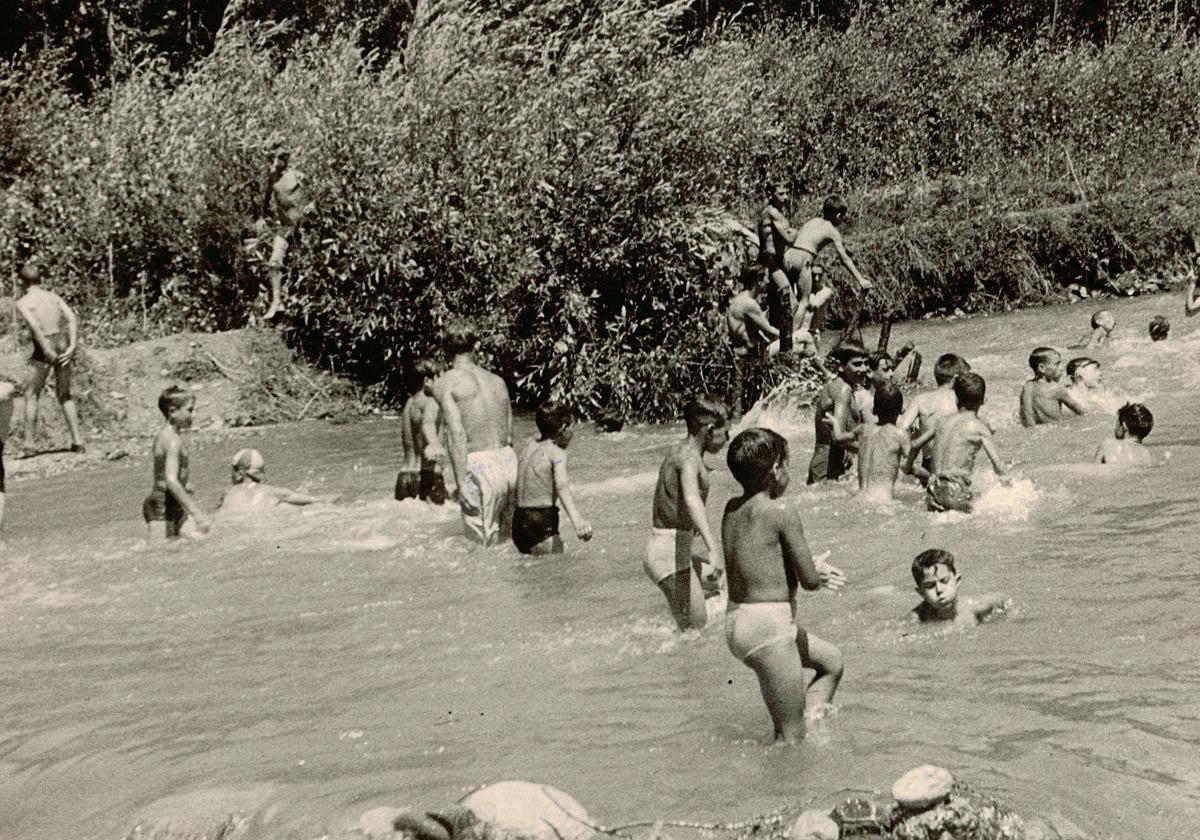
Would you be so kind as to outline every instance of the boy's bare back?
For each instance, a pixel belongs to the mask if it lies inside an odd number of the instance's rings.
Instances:
[[[895,483],[903,460],[907,458],[911,444],[910,437],[891,423],[883,425],[865,427],[859,448],[858,469],[860,497],[889,501],[893,496]]]
[[[1021,394],[1020,420],[1025,427],[1055,422],[1061,418],[1064,404],[1077,414],[1083,414],[1086,409],[1070,392],[1066,384],[1060,381],[1053,382],[1035,378],[1027,381],[1024,385]]]
[[[991,432],[987,425],[972,412],[960,411],[953,415],[942,418],[938,423],[933,440],[933,462],[936,473],[947,475],[955,474],[970,477],[974,470],[976,457],[985,440],[991,441]]]
[[[56,335],[66,327],[64,310],[68,307],[59,295],[39,286],[31,286],[28,290],[17,302],[18,309],[29,322],[36,323],[45,336]]]
[[[934,427],[940,418],[957,413],[957,405],[954,393],[951,387],[940,386],[936,389],[916,395],[911,401],[896,424],[902,429],[910,429],[914,421],[918,423],[917,428],[918,434],[922,434]]]
[[[820,581],[799,517],[790,505],[779,499],[770,499],[764,492],[748,497],[737,497],[728,502],[722,520],[722,545],[725,558],[730,601],[737,603],[784,602],[792,600],[801,584],[807,589],[818,588]]]
[[[437,441],[427,441],[423,428],[428,412],[433,411],[436,418],[437,404],[433,398],[420,392],[409,397],[404,406],[401,416],[401,471],[417,472],[426,466],[423,462],[423,455],[427,446]]]

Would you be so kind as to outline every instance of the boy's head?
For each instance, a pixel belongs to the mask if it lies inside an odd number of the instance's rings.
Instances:
[[[435,360],[428,357],[423,357],[416,360],[408,370],[405,377],[405,388],[408,395],[413,396],[420,392],[429,393],[432,382],[443,372],[443,366]]]
[[[728,408],[722,400],[712,395],[704,394],[693,397],[685,406],[683,413],[689,436],[700,438],[705,451],[718,452],[728,440]]]
[[[1139,403],[1127,403],[1118,410],[1117,416],[1116,437],[1121,440],[1128,434],[1133,436],[1139,443],[1152,431],[1154,421],[1153,416],[1147,407]]]
[[[975,411],[984,403],[986,392],[986,384],[984,378],[973,372],[968,371],[957,376],[954,381],[953,388],[959,409],[964,409]]]
[[[742,267],[739,278],[740,282],[740,287],[745,290],[755,291],[758,289],[765,277],[763,269],[760,265],[748,264]]]
[[[780,434],[768,429],[756,427],[742,431],[730,444],[726,460],[731,472],[747,495],[764,490],[769,490],[773,498],[779,496],[786,490],[789,479],[787,468],[789,454],[787,441]]]
[[[1034,349],[1029,358],[1029,365],[1036,377],[1048,381],[1057,381],[1061,376],[1061,355],[1056,349],[1042,346]]]
[[[895,363],[891,355],[884,351],[876,351],[869,356],[869,377],[872,383],[876,388],[885,383],[893,382]]]
[[[1168,336],[1170,328],[1170,322],[1164,315],[1156,315],[1151,320],[1149,324],[1149,335],[1153,341],[1160,341],[1165,340]]]
[[[939,357],[934,368],[934,376],[936,383],[940,386],[952,381],[959,374],[970,371],[970,365],[961,357],[953,353],[946,353]]]
[[[561,447],[565,447],[571,438],[571,426],[573,419],[571,410],[564,404],[553,401],[547,401],[538,408],[535,415],[535,423],[540,435],[543,440],[553,440]]]
[[[834,194],[826,198],[823,204],[822,211],[822,217],[827,221],[835,225],[843,223],[848,213],[848,207],[840,195]]]
[[[39,267],[34,262],[29,262],[22,266],[19,272],[20,284],[22,288],[26,288],[40,284],[41,276]]]
[[[831,356],[839,365],[841,377],[852,384],[858,384],[866,378],[869,367],[869,353],[861,343],[855,340],[848,340],[839,343],[833,350]]]
[[[233,484],[242,484],[248,479],[256,483],[261,483],[266,480],[265,469],[265,460],[258,450],[251,448],[246,448],[238,451],[234,456],[232,462],[232,474],[231,479]]]
[[[162,391],[158,400],[158,406],[165,419],[171,422],[180,421],[177,425],[184,427],[191,425],[191,411],[194,407],[195,397],[191,392],[177,385],[172,385]]]
[[[786,205],[789,199],[789,192],[786,184],[781,181],[769,183],[766,190],[769,203],[778,209],[783,209]]]
[[[894,424],[899,416],[903,411],[903,395],[894,382],[888,381],[876,385],[874,396],[873,411],[880,425]]]
[[[954,557],[950,552],[940,549],[927,549],[914,558],[911,569],[916,585],[916,589],[925,603],[935,611],[940,612],[954,609],[957,597],[957,588],[961,580],[961,575],[957,572]]]
[[[443,344],[446,355],[451,358],[458,355],[475,352],[478,342],[478,334],[475,325],[470,321],[463,319],[455,319],[446,325],[443,336]]]
[[[1100,383],[1100,365],[1098,361],[1089,357],[1078,357],[1072,359],[1067,363],[1066,372],[1069,379],[1074,383],[1090,388],[1098,387]]]
[[[1100,310],[1092,315],[1091,322],[1092,329],[1102,329],[1107,333],[1111,333],[1114,328],[1116,323],[1115,318],[1110,310]]]

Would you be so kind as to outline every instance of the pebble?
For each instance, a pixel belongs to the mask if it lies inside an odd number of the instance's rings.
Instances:
[[[901,806],[909,810],[917,811],[925,809],[946,799],[951,792],[954,780],[951,774],[943,768],[930,765],[922,765],[907,772],[896,781],[892,788],[892,795]]]
[[[787,830],[785,836],[788,840],[838,840],[840,832],[838,824],[825,812],[814,810],[808,810],[801,813],[791,824]]]

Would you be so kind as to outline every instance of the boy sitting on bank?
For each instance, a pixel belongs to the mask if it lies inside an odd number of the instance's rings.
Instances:
[[[536,555],[563,553],[563,544],[559,531],[559,516],[556,502],[560,499],[574,527],[577,537],[582,541],[591,540],[592,530],[591,524],[582,518],[574,502],[567,475],[567,455],[565,451],[572,437],[572,416],[567,406],[550,401],[540,406],[536,413],[535,420],[540,437],[530,441],[520,459],[517,486],[517,504],[512,525],[512,540],[521,553]]]
[[[231,479],[232,487],[225,492],[219,505],[220,510],[228,512],[239,512],[284,504],[303,506],[334,500],[334,495],[318,497],[266,483],[265,460],[257,449],[247,448],[238,451],[232,459]]]
[[[995,595],[959,599],[957,591],[962,577],[956,570],[955,559],[950,552],[940,549],[927,549],[916,556],[910,568],[922,601],[912,612],[921,623],[945,621],[962,622],[974,624],[1005,608],[1005,598]]]
[[[190,517],[197,531],[204,533],[210,529],[209,521],[187,489],[189,469],[187,450],[181,433],[191,428],[196,400],[191,392],[178,386],[170,386],[161,393],[157,404],[166,421],[156,436],[152,446],[153,480],[152,491],[143,502],[142,513],[147,526],[148,540],[176,538],[181,535],[185,521]]]
[[[1086,409],[1061,380],[1062,372],[1062,356],[1057,350],[1045,346],[1036,348],[1029,357],[1029,365],[1035,375],[1023,385],[1020,397],[1020,422],[1027,427],[1061,420],[1063,406],[1070,408],[1076,415],[1086,413]]]
[[[914,441],[904,469],[918,476],[926,485],[926,502],[929,510],[939,512],[951,510],[969,513],[973,510],[972,476],[978,451],[982,448],[991,461],[997,477],[1004,486],[1010,485],[1011,480],[1000,460],[988,425],[978,418],[977,413],[985,400],[986,384],[982,377],[972,372],[965,372],[955,378],[953,387],[958,409],[955,414],[941,419],[935,428],[928,431]],[[913,463],[918,453],[932,441],[933,446],[932,475],[922,467],[914,467]]]
[[[1127,403],[1118,410],[1114,438],[1102,442],[1095,455],[1094,462],[1105,464],[1122,464],[1140,466],[1152,466],[1155,460],[1149,450],[1143,445],[1143,441],[1153,428],[1153,415],[1147,407],[1139,403]]]
[[[896,426],[896,421],[903,408],[903,395],[893,382],[883,382],[875,386],[873,409],[879,424],[862,426],[858,460],[859,498],[865,501],[886,502],[893,498],[895,483],[902,464],[906,461],[911,445],[910,437]]]
[[[442,366],[430,358],[421,358],[416,361],[406,377],[406,384],[409,395],[401,414],[401,467],[396,480],[395,491],[396,500],[415,498],[441,506],[448,499],[441,464],[445,453],[440,441],[438,426],[439,406],[432,393],[433,380],[442,372]]]
[[[852,340],[840,343],[831,354],[839,366],[838,376],[823,386],[814,399],[814,415],[815,447],[809,466],[807,485],[828,480],[836,480],[848,471],[851,461],[850,452],[857,448],[855,429],[864,421],[853,390],[866,380],[868,368],[868,353],[861,343]]]
[[[732,474],[742,487],[743,494],[728,501],[724,512],[721,531],[730,595],[725,619],[726,643],[735,657],[754,670],[774,725],[775,740],[793,743],[804,737],[806,696],[811,691],[818,707],[830,705],[844,669],[844,657],[836,646],[810,633],[796,623],[798,586],[810,591],[823,587],[834,591],[846,585],[844,572],[812,557],[797,510],[780,499],[789,485],[787,441],[780,435],[764,428],[751,428],[739,434],[730,445],[727,459]],[[816,670],[812,682],[805,682],[805,667]]]

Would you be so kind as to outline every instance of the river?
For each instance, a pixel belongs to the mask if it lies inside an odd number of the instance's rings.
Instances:
[[[1015,486],[988,490],[975,516],[926,513],[918,487],[906,485],[894,512],[863,508],[846,485],[790,489],[814,551],[829,551],[851,581],[842,593],[803,593],[801,623],[841,646],[849,661],[834,716],[815,723],[801,748],[767,747],[770,724],[752,672],[728,654],[719,621],[701,633],[677,634],[659,593],[640,571],[655,471],[681,427],[638,426],[611,436],[580,429],[570,447],[572,481],[597,537],[581,546],[567,525],[565,558],[523,559],[511,545],[484,550],[464,543],[455,511],[391,500],[399,428],[387,420],[340,426],[311,422],[221,441],[195,436],[191,483],[205,507],[216,505],[234,449],[251,444],[265,453],[272,482],[343,496],[338,504],[222,521],[207,540],[146,548],[139,513],[150,472],[147,458],[10,486],[7,540],[0,571],[0,835],[17,840],[120,838],[139,820],[198,821],[230,809],[254,815],[263,837],[310,837],[351,827],[374,805],[440,807],[481,783],[519,777],[570,791],[605,825],[638,819],[735,820],[849,787],[884,788],[914,764],[937,763],[1024,813],[1062,815],[1095,837],[1166,838],[1200,825],[1200,568],[1196,558],[1200,456],[1200,332],[1183,317],[1177,296],[1116,301],[1116,342],[1099,353],[1111,409],[1127,395],[1147,402],[1157,421],[1147,442],[1161,466],[1135,473],[1086,465],[1115,420],[1110,409],[1032,431],[1018,426],[1015,408],[1029,350],[1041,343],[1062,345],[1085,334],[1092,305],[1053,307],[1005,315],[896,325],[893,343],[912,337],[925,358],[923,383],[940,352],[959,351],[989,383],[986,407],[1002,457],[1014,463]],[[913,555],[934,545],[956,553],[966,595],[1003,592],[1013,607],[997,621],[965,630],[917,627],[905,619],[917,599],[908,567]],[[768,418],[793,441],[792,474],[803,476],[811,446],[811,420],[787,415]],[[709,510],[713,523],[735,485],[718,455]],[[1152,345],[1145,324],[1158,311],[1174,321],[1171,339]]]

